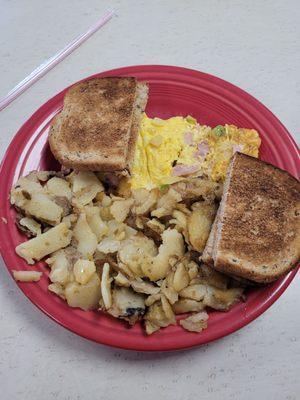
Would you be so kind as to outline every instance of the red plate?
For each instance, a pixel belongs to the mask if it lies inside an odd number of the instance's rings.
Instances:
[[[277,118],[258,101],[240,89],[216,77],[195,71],[178,67],[149,65],[129,67],[113,70],[95,75],[99,77],[115,75],[134,76],[141,80],[146,80],[150,85],[150,94],[146,112],[149,116],[165,118],[177,115],[193,115],[200,123],[213,126],[226,123],[258,130],[262,139],[261,158],[288,171],[299,179],[299,151],[291,136]],[[171,326],[147,337],[138,323],[133,329],[127,329],[123,323],[100,312],[86,312],[68,307],[65,302],[47,291],[48,279],[48,269],[42,262],[32,268],[46,272],[38,283],[18,283],[19,287],[32,302],[55,321],[77,334],[100,343],[127,349],[154,351],[181,349],[206,343],[229,334],[246,325],[265,311],[285,290],[296,274],[296,269],[273,284],[260,289],[253,290],[248,294],[246,302],[237,304],[227,313],[211,312],[207,329],[199,334],[185,331],[179,326]],[[59,167],[53,158],[47,143],[47,136],[50,122],[54,115],[61,110],[65,89],[42,106],[22,127],[16,135],[7,151],[1,166],[0,178],[1,184],[1,201],[0,216],[7,219],[7,225],[0,219],[1,252],[9,271],[28,268],[27,264],[15,254],[14,248],[25,239],[17,230],[14,222],[16,213],[9,205],[8,198],[10,188],[20,175],[24,175],[32,170],[41,169],[47,170]]]

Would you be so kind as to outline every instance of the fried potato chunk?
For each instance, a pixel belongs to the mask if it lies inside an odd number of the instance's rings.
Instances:
[[[72,232],[68,228],[65,223],[60,223],[60,224],[50,229],[46,232],[26,242],[22,243],[16,247],[16,253],[21,257],[25,259],[29,264],[33,264],[35,260],[40,260],[47,255],[67,246],[68,246],[71,240]]]
[[[47,256],[46,262],[50,268],[48,290],[63,299],[71,307],[77,307],[83,310],[101,310],[132,325],[142,319],[147,335],[151,334],[176,322],[176,314],[193,313],[179,322],[184,329],[193,332],[200,332],[207,327],[208,314],[204,310],[208,307],[225,312],[243,297],[244,283],[232,283],[232,279],[199,262],[216,212],[216,204],[221,192],[221,185],[203,178],[192,178],[158,189],[131,189],[129,177],[121,173],[96,173],[89,171],[62,171],[35,171],[19,179],[11,191],[10,200],[18,213],[16,224],[31,239],[16,246],[16,253],[32,264]],[[14,279],[25,282],[39,281],[41,271],[13,271]]]
[[[42,275],[42,272],[41,272],[30,270],[19,271],[13,270],[13,276],[16,281],[25,282],[35,282],[39,281]]]
[[[205,312],[200,312],[196,314],[194,314],[184,319],[180,320],[180,325],[185,329],[192,332],[200,332],[207,327],[208,314]]]
[[[156,256],[157,252],[157,249],[153,241],[142,234],[138,234],[129,239],[122,242],[120,249],[118,253],[119,260],[129,268],[133,272],[134,276],[139,277],[146,276],[145,272],[150,268],[152,258]]]
[[[184,243],[182,235],[175,229],[168,229],[163,232],[162,237],[162,241],[163,241],[158,250],[158,255],[152,259],[150,264],[143,264],[141,267],[143,272],[150,280],[155,281],[166,277],[171,267],[169,263],[170,256],[176,256],[181,257],[184,253]]]
[[[203,202],[199,202],[194,208],[193,212],[188,216],[187,224],[188,228],[188,233],[189,241],[193,249],[199,252],[203,251],[210,232],[211,228],[215,215],[216,211],[216,207],[214,203],[211,204]]]
[[[67,302],[70,307],[78,307],[84,310],[90,310],[98,308],[99,301],[101,297],[100,282],[98,275],[94,273],[89,281],[85,284],[81,284],[77,282],[72,282],[67,284],[65,288],[64,294]]]

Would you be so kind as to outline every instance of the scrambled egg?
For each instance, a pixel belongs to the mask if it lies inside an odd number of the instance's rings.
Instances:
[[[261,142],[259,135],[254,129],[243,129],[232,125],[218,126],[214,128],[199,125],[195,119],[189,116],[185,118],[177,116],[164,120],[158,118],[150,119],[144,113],[137,142],[135,157],[132,170],[131,186],[135,189],[140,188],[150,189],[170,184],[192,176],[200,176],[204,174],[216,181],[223,181],[232,155],[238,151],[258,158],[258,153]]]

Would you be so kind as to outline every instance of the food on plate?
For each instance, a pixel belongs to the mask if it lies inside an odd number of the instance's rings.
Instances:
[[[130,77],[118,77],[92,79],[75,85],[66,93],[63,110],[52,122],[49,138],[51,150],[63,166],[62,171],[34,171],[19,179],[11,190],[10,201],[17,211],[16,224],[30,239],[16,246],[17,254],[31,264],[44,258],[50,269],[48,290],[67,302],[70,307],[103,311],[132,325],[141,320],[148,335],[170,325],[176,324],[176,315],[194,313],[180,320],[180,325],[188,331],[199,332],[208,326],[207,308],[225,312],[245,297],[245,289],[254,282],[265,283],[276,279],[296,265],[300,257],[299,196],[299,182],[287,173],[256,159],[261,141],[257,131],[228,125],[211,128],[200,124],[192,117],[150,118],[144,114],[148,92],[147,84]],[[15,277],[26,279],[38,279],[37,271],[17,271]]]
[[[224,191],[217,218],[207,243],[203,261],[212,264],[216,270],[260,283],[267,283],[275,280],[295,267],[299,261],[300,255],[300,183],[288,173],[257,159],[238,153],[232,159],[224,186]]]
[[[187,226],[188,224],[188,234],[190,243],[193,249],[197,251],[202,253],[205,247],[211,228],[215,215],[216,211],[216,207],[215,203],[209,204],[211,203],[197,202],[193,204],[191,213],[188,217]]]
[[[199,176],[204,174],[210,177],[215,181],[223,181],[232,155],[237,151],[257,157],[261,141],[257,132],[253,129],[242,129],[232,125],[218,126],[213,129],[205,125],[201,126],[195,119],[189,116],[185,118],[177,116],[165,120],[158,118],[149,118],[144,114],[142,119],[133,163],[131,184],[133,188],[142,188],[151,189],[183,180],[188,176]]]
[[[146,332],[150,334],[166,326],[176,323],[175,315],[190,312],[199,312],[209,307],[225,311],[243,296],[244,288],[232,286],[232,280],[201,264],[198,259],[209,232],[209,226],[213,221],[219,194],[215,183],[204,177],[187,178],[185,183],[176,183],[162,190],[128,189],[124,198],[118,189],[113,190],[100,180],[102,176],[90,171],[72,171],[59,176],[50,171],[39,172],[35,171],[20,179],[11,190],[11,202],[18,210],[18,226],[26,231],[31,239],[16,246],[16,252],[30,264],[46,256],[46,263],[50,269],[50,280],[49,291],[64,299],[70,307],[78,307],[84,310],[99,309],[125,321],[132,325],[140,320],[144,321]],[[60,204],[61,211],[58,215],[52,206],[47,215],[35,211],[41,209],[46,200],[48,204]],[[199,329],[206,325],[195,317],[195,321],[186,322],[187,329]],[[40,198],[41,202],[29,207],[31,198]]]
[[[69,89],[65,95],[63,109],[53,120],[49,136],[49,142],[52,153],[62,165],[80,170],[105,171],[119,171],[129,168],[132,162],[141,116],[146,105],[148,94],[147,83],[139,82],[133,77],[108,77],[106,78],[95,78],[76,84]]]
[[[148,95],[148,88],[146,82],[138,82],[132,77],[111,77],[107,78],[95,78],[75,85],[65,94],[63,110],[53,119],[49,136],[49,144],[54,155],[62,165],[79,170],[104,171],[113,171],[132,170],[131,184],[133,188],[142,188],[151,189],[183,180],[188,176],[208,175],[215,181],[223,181],[232,154],[237,151],[257,157],[260,144],[259,134],[253,129],[242,129],[232,125],[218,126],[213,129],[205,125],[201,126],[193,117],[174,117],[164,120],[157,118],[150,119],[144,113]]]
[[[39,281],[42,275],[42,272],[30,270],[22,270],[24,271],[18,270],[19,271],[13,270],[13,276],[16,281],[25,282],[35,282]]]
[[[186,330],[194,332],[200,332],[207,327],[208,314],[205,312],[201,312],[194,314],[184,319],[180,320],[180,325],[184,327]]]
[[[88,281],[87,283],[83,284],[73,281],[74,282],[69,282],[64,286],[64,291],[59,294],[62,298],[65,298],[67,302],[70,307],[78,307],[84,310],[88,310],[97,308],[99,304],[101,297],[101,291],[100,278],[95,272]]]
[[[25,259],[29,264],[33,264],[35,259],[37,262],[47,255],[62,248],[67,246],[71,241],[72,233],[63,221],[56,226],[37,236],[31,239],[26,242],[22,243],[16,247],[16,253],[21,257]]]

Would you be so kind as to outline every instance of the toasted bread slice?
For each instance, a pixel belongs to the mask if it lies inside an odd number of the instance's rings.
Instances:
[[[223,273],[244,278],[261,283],[267,283],[275,280],[296,266],[300,258],[300,182],[288,173],[255,158],[237,152],[232,160],[224,186],[224,190],[219,212],[212,253],[214,268]]]
[[[57,160],[64,166],[80,170],[107,171],[120,171],[127,167],[128,150],[134,148],[136,139],[131,138],[131,130],[134,126],[134,135],[137,135],[139,120],[139,114],[134,110],[140,107],[144,107],[147,99],[142,101],[140,99],[141,84],[137,83],[136,79],[132,77],[108,77],[88,80],[75,85],[65,94],[63,110],[53,120],[49,135],[49,142],[51,150]]]

